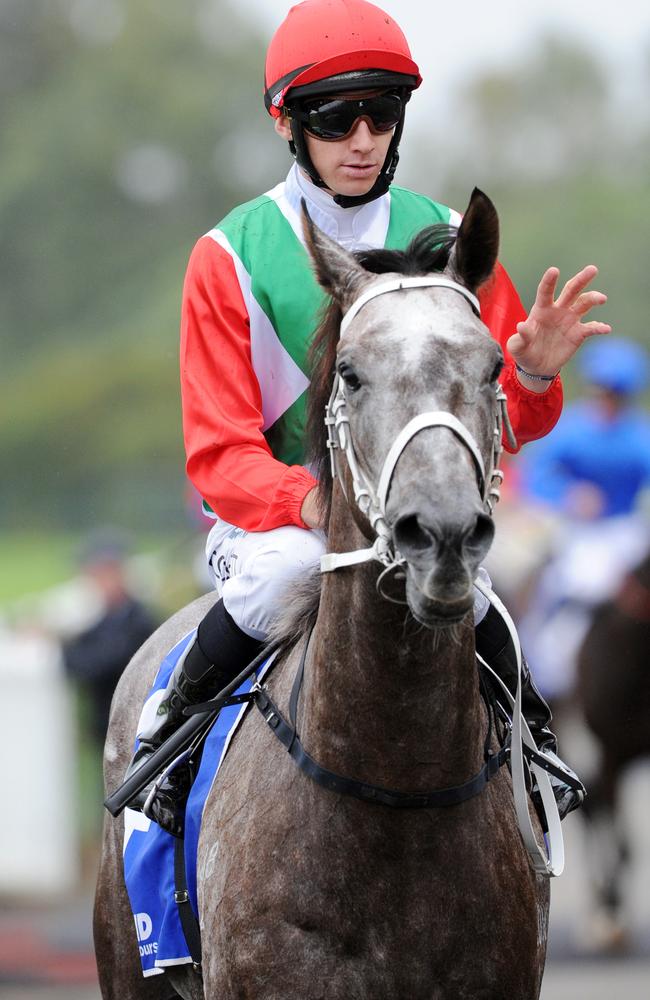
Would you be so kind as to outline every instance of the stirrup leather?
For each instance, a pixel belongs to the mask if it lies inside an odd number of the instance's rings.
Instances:
[[[537,753],[538,749],[528,725],[522,713],[522,660],[520,643],[515,624],[500,598],[478,577],[475,581],[475,587],[485,596],[501,615],[510,633],[517,657],[518,671],[517,691],[514,697],[485,660],[477,654],[479,660],[490,674],[495,678],[512,708],[512,724],[511,769],[515,810],[520,831],[535,871],[547,877],[558,876],[564,869],[564,843],[557,803],[547,771],[532,761],[530,767],[539,789],[541,803],[546,819],[547,834],[540,845],[529,814],[528,805],[529,800],[526,785],[526,765],[524,755],[524,746]]]

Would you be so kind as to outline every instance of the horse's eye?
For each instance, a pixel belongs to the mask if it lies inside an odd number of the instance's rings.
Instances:
[[[361,382],[352,368],[348,365],[342,362],[338,367],[338,373],[343,380],[348,390],[355,392],[361,388]]]

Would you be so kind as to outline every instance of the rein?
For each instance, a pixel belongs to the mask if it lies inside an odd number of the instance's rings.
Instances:
[[[499,383],[495,389],[496,412],[489,468],[486,470],[480,450],[472,434],[455,415],[447,411],[430,411],[419,414],[402,429],[391,447],[383,465],[376,489],[369,481],[360,467],[351,437],[343,380],[337,372],[325,414],[332,478],[338,478],[345,496],[345,489],[341,472],[341,456],[345,457],[351,475],[355,502],[370,524],[377,538],[371,547],[344,553],[328,553],[321,557],[321,573],[374,560],[380,562],[387,568],[403,565],[404,561],[394,547],[386,519],[385,507],[391,483],[398,461],[409,442],[424,428],[443,427],[451,431],[468,450],[473,462],[484,508],[490,516],[500,496],[500,487],[504,477],[498,465],[502,450],[502,438],[504,426],[510,444],[516,446],[507,411],[507,398]],[[415,278],[403,278],[383,283],[368,290],[355,301],[343,318],[340,329],[342,336],[363,305],[380,295],[409,288],[438,287],[449,289],[463,296],[480,318],[480,306],[477,298],[463,286],[441,274]]]

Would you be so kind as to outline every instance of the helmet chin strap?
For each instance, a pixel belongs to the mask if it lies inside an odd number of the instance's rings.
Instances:
[[[377,199],[387,192],[393,180],[399,160],[398,148],[404,127],[405,116],[403,111],[400,121],[396,127],[383,165],[379,175],[371,189],[365,195],[353,196],[334,194],[333,199],[336,204],[344,208],[357,207]],[[302,126],[296,119],[292,117],[291,122],[292,139],[289,143],[290,149],[299,166],[305,170],[314,184],[320,188],[326,188],[328,184],[319,176],[309,153]]]

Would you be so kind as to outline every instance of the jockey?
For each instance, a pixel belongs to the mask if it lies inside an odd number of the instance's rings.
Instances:
[[[641,493],[650,487],[650,420],[646,412],[634,403],[635,397],[645,390],[650,380],[650,356],[642,345],[621,337],[612,337],[591,344],[581,353],[578,368],[582,381],[590,390],[589,395],[567,407],[552,437],[531,449],[523,464],[523,483],[528,493],[565,517],[584,522],[627,516],[634,511]]]
[[[278,135],[287,142],[295,161],[285,181],[232,212],[197,243],[189,260],[182,305],[181,370],[184,429],[188,474],[215,520],[205,550],[220,598],[200,624],[196,639],[181,659],[159,703],[155,720],[139,732],[140,746],[126,774],[130,776],[181,723],[185,707],[220,692],[260,650],[288,584],[317,567],[326,542],[316,497],[317,482],[305,463],[304,423],[307,349],[325,298],[314,277],[301,230],[301,202],[304,198],[312,220],[349,251],[380,247],[405,248],[419,230],[432,223],[460,224],[458,213],[423,196],[392,185],[407,105],[422,79],[401,29],[388,14],[364,0],[306,0],[291,9],[270,43],[266,60],[264,100]],[[520,444],[548,434],[560,415],[563,395],[558,371],[588,334],[609,332],[604,324],[580,322],[591,306],[605,302],[605,295],[584,289],[598,271],[589,266],[573,278],[554,302],[557,269],[546,271],[529,317],[501,265],[481,295],[482,318],[503,349],[506,361],[502,379],[514,432]],[[476,599],[477,646],[512,689],[516,683],[515,656],[507,630],[498,614]],[[180,768],[168,777],[147,810],[169,832],[180,834],[190,776]],[[526,671],[524,710],[540,748],[555,750],[549,711]],[[563,814],[578,805],[583,795],[558,782],[558,800]],[[142,809],[149,787],[130,804]]]

